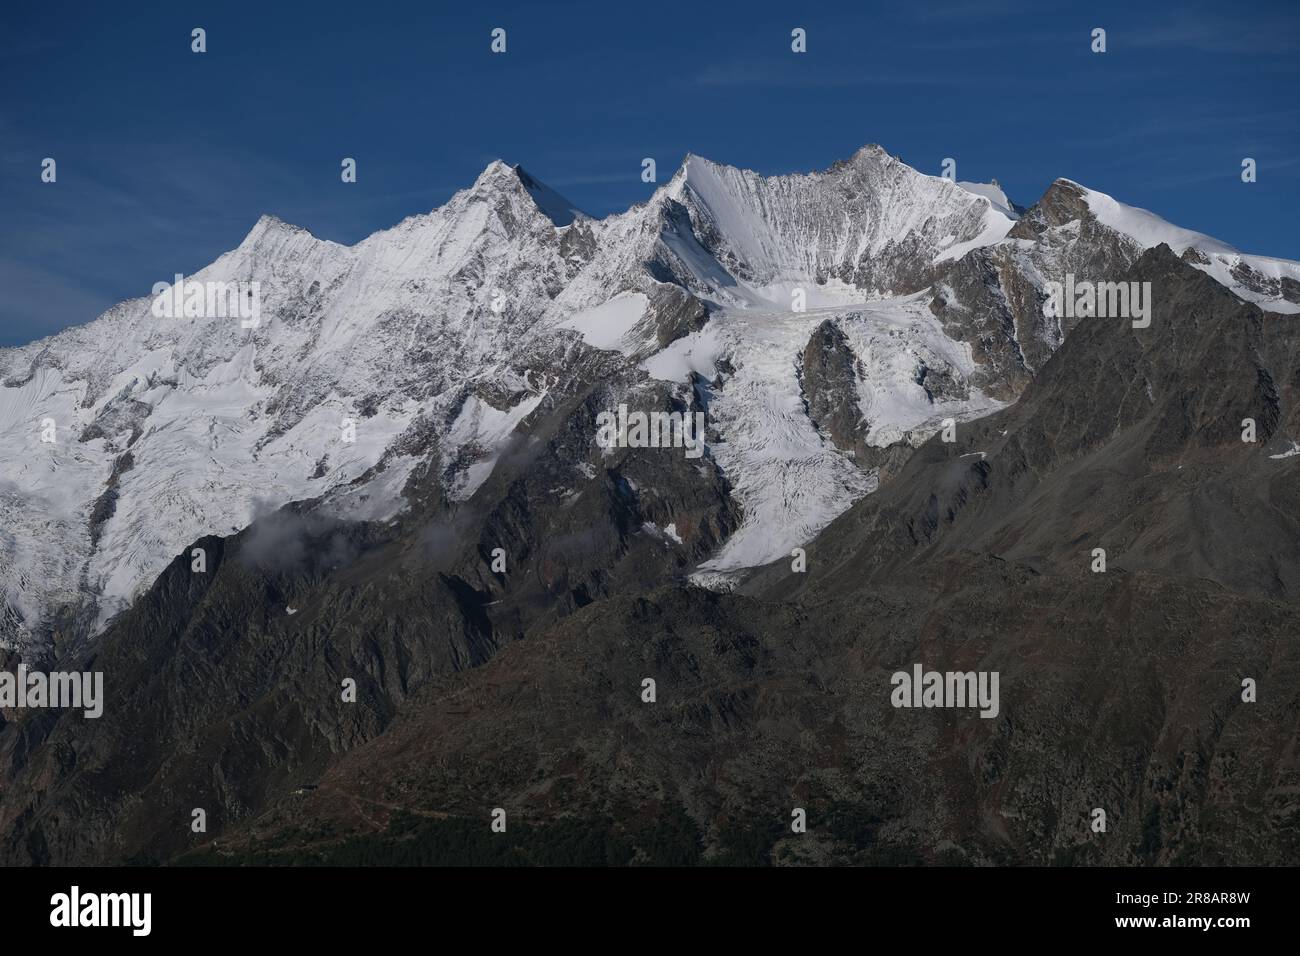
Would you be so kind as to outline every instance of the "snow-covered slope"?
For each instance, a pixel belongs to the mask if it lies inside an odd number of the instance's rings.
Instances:
[[[1091,212],[1100,223],[1131,239],[1144,249],[1165,243],[1176,253],[1207,273],[1241,297],[1271,311],[1290,313],[1300,312],[1300,262],[1241,253],[1230,245],[1200,233],[1176,226],[1147,210],[1122,204],[1109,196],[1072,183],[1082,191]],[[1284,297],[1287,289],[1284,283],[1290,284],[1291,300]]]
[[[0,350],[0,642],[25,646],[85,638],[131,601],[190,540],[245,527],[257,513],[297,500],[322,498],[337,513],[380,521],[407,507],[406,479],[431,462],[449,502],[479,494],[519,429],[547,411],[550,399],[615,361],[635,376],[675,382],[707,403],[712,453],[744,514],[741,529],[700,569],[701,580],[725,582],[807,540],[879,481],[880,450],[906,449],[931,434],[943,418],[967,419],[1009,402],[1069,330],[1041,316],[1042,284],[1067,268],[1121,268],[1150,243],[1164,240],[1246,298],[1294,312],[1297,264],[1248,256],[1063,180],[1024,215],[995,184],[957,183],[925,176],[874,145],[820,173],[766,177],[692,156],[646,203],[596,221],[521,169],[495,162],[443,207],[405,220],[350,247],[328,242],[273,217],[262,217],[239,246],[188,279],[200,282],[258,282],[262,315],[253,329],[230,317],[155,317],[148,297],[122,302],[91,323],[21,348]],[[855,405],[833,423],[817,419],[802,369],[819,329],[847,350],[829,394]]]
[[[260,282],[261,323],[247,330],[234,318],[157,318],[148,298],[127,301],[92,323],[20,349],[0,352],[0,529],[0,569],[9,641],[50,629],[54,607],[90,608],[98,625],[130,601],[189,540],[245,527],[258,510],[343,489],[381,464],[387,489],[396,491],[421,455],[398,453],[428,428],[448,436],[452,455],[473,444],[464,467],[480,466],[501,440],[502,420],[516,422],[546,388],[508,365],[521,333],[537,320],[572,272],[560,249],[563,235],[514,169],[494,162],[475,183],[432,214],[412,217],[349,248],[327,242],[269,216],[259,221],[237,248],[188,280]],[[399,494],[365,502],[366,517],[381,518],[404,506]],[[474,406],[473,385],[486,376],[504,408]],[[475,481],[475,473],[449,476],[448,483],[463,494]],[[42,441],[42,421],[55,423],[54,443]]]
[[[793,286],[831,286],[825,292],[847,291],[850,300],[866,292],[885,294],[915,291],[928,285],[928,266],[1003,238],[1015,222],[1008,205],[998,209],[989,198],[946,179],[921,174],[877,146],[868,146],[822,173],[768,177],[690,156],[668,187],[668,195],[685,206],[702,244],[738,279],[768,299],[788,305]]]
[[[845,336],[858,360],[855,379],[864,443],[878,447],[918,444],[937,430],[945,417],[960,421],[990,413],[1003,405],[969,384],[976,366],[969,347],[948,337],[919,294],[803,313],[732,310],[720,314],[703,330],[674,344],[674,351],[711,367],[724,360],[735,371],[708,400],[709,420],[721,439],[712,452],[729,476],[745,516],[741,527],[714,557],[701,566],[697,582],[726,587],[744,570],[789,556],[791,549],[812,539],[823,527],[879,484],[875,470],[859,464],[810,419],[799,374],[800,358],[817,326],[830,320]],[[934,397],[922,386],[923,369],[943,369],[957,385],[952,397]],[[653,375],[672,375],[682,368],[665,362],[666,354],[646,364]]]

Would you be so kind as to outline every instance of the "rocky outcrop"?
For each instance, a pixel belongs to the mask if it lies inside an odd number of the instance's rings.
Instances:
[[[815,329],[803,353],[800,368],[802,385],[809,416],[817,427],[830,437],[838,448],[856,458],[865,447],[864,432],[865,422],[859,409],[858,394],[859,364],[844,334],[829,320],[825,320]]]

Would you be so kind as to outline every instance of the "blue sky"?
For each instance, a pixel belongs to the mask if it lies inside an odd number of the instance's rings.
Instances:
[[[688,151],[770,174],[822,168],[875,141],[920,170],[938,175],[943,157],[955,157],[960,180],[998,180],[1015,201],[1028,205],[1062,175],[1253,252],[1300,259],[1300,6],[1293,3],[1054,3],[1049,0],[993,0],[890,3],[731,2],[553,4],[390,2],[288,4],[221,2],[95,3],[6,3],[0,25],[0,345],[18,344],[91,319],[109,305],[204,265],[237,244],[264,211],[344,244],[442,203],[496,157],[521,165],[595,216],[644,200],[653,187],[640,181],[642,157],[654,157],[664,182]],[[1240,163],[1247,155],[1258,160],[1258,183],[1240,183]],[[342,184],[339,163],[347,155],[358,161],[358,182]],[[508,53],[489,52],[492,28],[507,29]],[[40,183],[41,159],[58,161],[58,183]],[[807,29],[808,53],[790,52],[790,30]],[[207,30],[208,53],[190,52],[190,30]],[[1107,53],[1090,52],[1092,28],[1107,29]]]

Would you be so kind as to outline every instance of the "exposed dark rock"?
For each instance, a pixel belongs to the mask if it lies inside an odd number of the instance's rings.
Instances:
[[[131,452],[127,451],[115,459],[113,467],[104,489],[92,508],[89,518],[89,528],[92,545],[97,544],[103,532],[103,528],[116,512],[121,476],[134,467],[134,458]]]
[[[656,345],[661,349],[675,341],[703,328],[708,320],[708,309],[699,299],[678,286],[659,283],[650,288],[645,319],[652,323]]]
[[[809,415],[816,426],[828,435],[837,447],[855,457],[865,445],[865,430],[869,425],[859,411],[857,388],[860,364],[843,332],[830,320],[824,320],[813,332],[801,358],[800,376]]]

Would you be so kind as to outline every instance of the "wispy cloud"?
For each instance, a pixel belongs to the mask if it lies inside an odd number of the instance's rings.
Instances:
[[[1226,167],[1215,169],[1202,168],[1195,170],[1153,176],[1147,179],[1145,185],[1151,189],[1175,189],[1215,182],[1234,184],[1240,183],[1241,168],[1237,165],[1227,165]],[[1259,176],[1268,176],[1300,165],[1300,157],[1262,159],[1255,157],[1259,163]]]
[[[921,22],[958,22],[969,25],[971,21],[984,22],[1028,13],[1041,14],[1045,9],[1060,5],[1049,0],[952,0],[937,0],[929,3],[900,5],[899,12],[903,18]]]
[[[1152,49],[1159,48],[1188,49],[1217,54],[1282,55],[1300,52],[1300,14],[1274,14],[1240,10],[1229,15],[1189,11],[1174,14],[1170,20],[1163,20],[1126,31],[1123,42],[1136,48]]]
[[[1170,148],[1172,144],[1187,142],[1201,145],[1209,135],[1220,141],[1226,138],[1249,138],[1253,143],[1268,139],[1290,144],[1293,140],[1291,131],[1300,123],[1300,107],[1291,109],[1260,112],[1223,108],[1196,111],[1182,115],[1157,117],[1141,124],[1115,123],[1104,133],[1093,131],[1066,141],[1066,145],[1082,148],[1111,149],[1118,147],[1139,147],[1152,157],[1176,157],[1178,151]],[[1134,155],[1130,148],[1127,155]]]
[[[873,87],[937,86],[952,87],[952,79],[938,72],[875,72],[869,73],[804,71],[791,67],[775,67],[770,64],[731,63],[711,66],[691,78],[694,85],[705,87],[785,88],[798,89]]]

